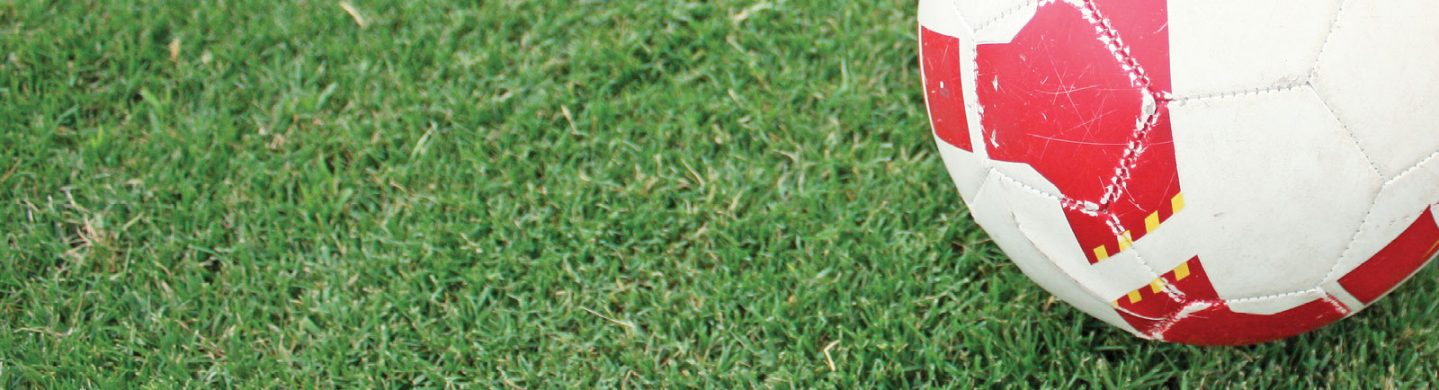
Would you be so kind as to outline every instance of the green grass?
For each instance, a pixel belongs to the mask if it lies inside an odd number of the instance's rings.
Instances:
[[[343,388],[366,387],[876,387],[934,385],[1258,387],[1433,387],[1439,367],[1439,282],[1433,269],[1360,317],[1294,340],[1248,348],[1207,349],[1141,342],[1059,303],[1028,281],[970,221],[937,156],[928,132],[916,68],[913,1],[682,1],[488,0],[449,3],[354,0],[363,28],[334,1],[0,1],[0,388],[149,387]]]

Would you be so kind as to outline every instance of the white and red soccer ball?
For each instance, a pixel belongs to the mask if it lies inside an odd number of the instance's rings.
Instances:
[[[1249,344],[1298,335],[1353,314],[1385,295],[1432,259],[1439,248],[1439,21],[1439,0],[920,0],[919,18],[924,85],[934,132],[948,170],[975,219],[1034,281],[1084,312],[1145,338],[1201,345]]]

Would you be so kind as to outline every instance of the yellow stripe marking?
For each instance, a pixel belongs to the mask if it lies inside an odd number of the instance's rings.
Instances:
[[[1163,289],[1163,283],[1162,279],[1153,281],[1150,286],[1153,293],[1160,293]]]
[[[1182,210],[1185,206],[1185,202],[1184,197],[1182,193],[1174,195],[1171,201],[1172,212],[1177,213]]]
[[[1143,299],[1138,290],[1134,290],[1128,294],[1128,298],[1131,304],[1138,303]]]
[[[1098,246],[1093,251],[1098,261],[1103,261],[1110,257],[1110,256],[1105,246]]]
[[[1133,243],[1132,239],[1132,235],[1130,231],[1125,231],[1118,239],[1118,245],[1121,252],[1129,249]]]
[[[1147,232],[1152,233],[1159,227],[1160,223],[1160,216],[1158,212],[1156,212],[1151,214],[1145,219],[1146,229]]]
[[[1174,276],[1176,281],[1182,280],[1186,278],[1190,275],[1189,267],[1187,263],[1182,264],[1174,270]]]

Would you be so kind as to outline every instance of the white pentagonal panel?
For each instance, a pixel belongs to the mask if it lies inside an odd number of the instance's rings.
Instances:
[[[1414,223],[1416,217],[1422,214],[1439,201],[1439,159],[1428,159],[1414,168],[1406,171],[1402,175],[1390,180],[1376,199],[1364,225],[1359,231],[1349,249],[1330,276],[1330,281],[1336,280],[1342,276],[1346,275],[1377,254]]]
[[[985,179],[990,168],[989,162],[971,152],[960,149],[936,138],[935,142],[938,146],[942,159],[963,200],[968,204],[974,202],[974,197]]]
[[[1306,291],[1260,298],[1260,299],[1235,300],[1228,302],[1229,308],[1235,312],[1264,315],[1273,315],[1313,301],[1328,299],[1330,295],[1318,288],[1314,288]]]
[[[1301,84],[1308,78],[1338,9],[1338,0],[1209,0],[1205,1],[1169,1],[1171,52],[1174,92],[1178,98],[1210,95]]]
[[[1134,333],[1135,329],[1120,317],[1109,303],[1122,292],[1116,283],[1121,280],[1150,278],[1144,271],[1133,267],[1123,270],[1116,270],[1117,264],[1110,266],[1113,278],[1108,280],[1098,270],[1081,270],[1087,263],[1074,239],[1057,201],[1019,186],[996,173],[988,176],[972,204],[971,215],[985,230],[999,247],[1004,250],[1025,274],[1046,290],[1086,313],[1110,324]],[[1053,246],[1072,246],[1064,250],[1055,250]]]
[[[1048,261],[1060,269],[1070,278],[1079,282],[1090,293],[1107,301],[1111,301],[1153,281],[1158,276],[1133,252],[1118,254],[1098,264],[1091,264],[1075,237],[1060,200],[1058,189],[1030,166],[1025,164],[990,160],[992,171],[981,192],[988,192],[990,197],[1000,196],[1005,202],[1006,212],[1018,227],[1020,236],[1031,242]],[[985,207],[977,202],[972,209]],[[1016,261],[1021,261],[1020,256],[1012,255]]]
[[[1148,247],[1163,248],[1166,256],[1182,256],[1191,251],[1201,258],[1219,295],[1227,299],[1261,297],[1307,290],[1317,287],[1342,254],[1383,184],[1358,148],[1313,92],[1303,88],[1246,97],[1195,101],[1171,106],[1179,176],[1185,191],[1187,216],[1170,221],[1165,228],[1182,235],[1144,238],[1169,242],[1147,242]]]
[[[1414,166],[1439,150],[1439,0],[1390,0],[1385,1],[1349,1],[1344,7],[1318,65],[1314,84],[1317,91],[1349,128],[1387,178]]]
[[[1034,8],[1038,2],[1034,0],[939,0],[944,3],[952,5],[965,20],[976,30],[990,26],[1002,19],[1028,8]]]
[[[958,13],[952,0],[921,0],[919,4],[918,17],[921,26],[950,37],[959,37],[969,35],[969,26]]]
[[[973,31],[977,43],[1008,43],[1032,19],[1041,2],[1034,0],[958,0],[954,3],[962,18],[966,20]]]

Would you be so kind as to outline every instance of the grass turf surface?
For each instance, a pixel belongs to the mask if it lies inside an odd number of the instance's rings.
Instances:
[[[1439,368],[1439,302],[1426,295],[1439,287],[1432,269],[1359,317],[1294,340],[1248,348],[1206,349],[1141,342],[1057,302],[1027,280],[970,222],[931,145],[919,87],[912,1],[492,1],[417,4],[355,0],[349,11],[332,1],[157,1],[145,2],[0,0],[0,387],[446,387],[539,388],[576,386],[859,387],[906,385],[1179,386],[1432,387]]]

